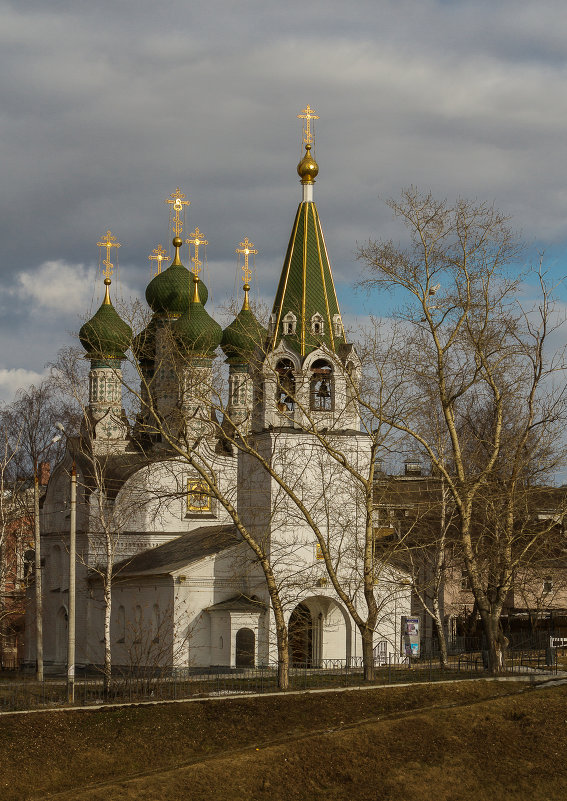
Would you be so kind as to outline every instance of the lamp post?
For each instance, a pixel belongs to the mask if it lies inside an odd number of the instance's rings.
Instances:
[[[56,435],[52,439],[34,458],[34,536],[35,558],[35,586],[36,618],[36,680],[42,683],[44,678],[43,663],[43,635],[42,590],[41,545],[39,503],[39,488],[38,461],[45,451],[61,439],[61,435]]]
[[[75,666],[76,602],[76,502],[77,480],[75,457],[73,452],[70,486],[70,522],[69,545],[69,586],[68,609],[68,632],[67,655],[67,703],[74,703],[75,691]],[[68,439],[67,434],[62,423],[57,423],[56,427]]]

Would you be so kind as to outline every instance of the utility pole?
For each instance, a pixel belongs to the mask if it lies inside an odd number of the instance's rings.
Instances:
[[[44,678],[43,667],[42,595],[42,581],[40,544],[39,489],[38,464],[37,458],[34,462],[34,536],[35,558],[35,608],[36,616],[36,680],[42,683]]]
[[[67,699],[69,703],[74,703],[75,678],[75,611],[76,589],[75,569],[76,565],[76,501],[77,479],[75,459],[73,459],[71,474],[70,511],[69,569],[69,595],[68,618],[68,648],[67,671]]]

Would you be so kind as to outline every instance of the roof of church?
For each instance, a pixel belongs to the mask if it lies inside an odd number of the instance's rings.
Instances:
[[[303,197],[296,214],[272,311],[272,332],[268,347],[274,349],[281,338],[303,357],[324,344],[334,352],[345,341],[342,323],[336,324],[340,312],[327,250],[317,208],[313,199],[313,187],[320,168],[311,153],[313,137],[310,131],[310,120],[318,118],[309,107],[298,117],[308,119],[304,139],[305,153],[297,168],[303,187]],[[286,321],[286,314],[289,321],[295,322],[295,329],[290,333],[284,333],[283,325]],[[320,320],[313,319],[320,315]]]
[[[286,342],[303,357],[324,344],[334,352],[344,341],[344,332],[337,338],[332,318],[340,313],[329,258],[317,209],[314,201],[303,201],[298,206],[272,311],[275,325],[271,346],[275,347],[282,335],[282,325],[287,314],[292,313],[296,319],[295,333],[286,335]],[[321,316],[323,324],[322,334],[312,333],[312,317],[317,314]]]
[[[132,330],[120,317],[111,303],[109,293],[110,279],[106,278],[104,282],[106,289],[103,302],[93,317],[82,326],[79,333],[79,339],[88,356],[94,359],[113,359],[122,360],[126,358],[125,352],[131,344]]]
[[[199,561],[204,558],[232,547],[241,542],[235,525],[216,525],[214,526],[204,526],[185,534],[178,536],[166,543],[121,561],[114,568],[114,574],[122,577],[128,575],[153,574],[166,574],[182,568],[186,565]]]
[[[266,610],[266,605],[261,601],[256,598],[252,598],[242,594],[240,594],[231,598],[208,607],[206,611],[223,611],[246,612],[262,612]]]

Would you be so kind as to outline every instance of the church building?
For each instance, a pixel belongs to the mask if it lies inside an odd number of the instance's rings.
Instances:
[[[80,340],[90,364],[88,400],[81,436],[69,438],[66,456],[52,471],[42,510],[44,660],[47,668],[66,664],[69,581],[70,474],[74,462],[77,476],[76,664],[102,664],[104,656],[105,607],[110,607],[109,625],[113,665],[130,666],[164,665],[180,669],[269,665],[277,659],[274,618],[267,586],[257,555],[239,533],[236,518],[264,549],[273,570],[288,626],[291,663],[320,667],[341,659],[359,665],[362,654],[361,636],[345,604],[333,586],[312,523],[324,534],[330,560],[347,595],[364,610],[360,575],[366,521],[364,499],[355,478],[330,452],[335,445],[361,474],[367,471],[371,452],[355,398],[361,367],[355,348],[346,338],[319,214],[312,195],[319,168],[313,154],[312,110],[303,112],[305,153],[297,168],[302,192],[266,331],[257,320],[249,305],[251,241],[240,243],[244,262],[244,301],[240,311],[224,331],[205,309],[209,292],[200,277],[199,248],[207,244],[197,228],[188,241],[195,251],[191,270],[182,264],[182,193],[173,193],[175,258],[166,270],[158,270],[144,293],[152,315],[136,336],[112,305],[110,269],[106,270],[104,303],[80,331]],[[375,586],[379,609],[374,645],[381,658],[400,653],[402,615],[410,615],[410,597],[403,572],[383,567]],[[135,420],[129,420],[122,405],[125,392],[135,393],[139,410]],[[139,372],[134,386],[123,367],[127,358]],[[28,660],[34,660],[33,626],[30,620]],[[238,443],[251,441],[259,458]],[[106,261],[115,242],[108,231]],[[114,566],[111,584],[107,579],[107,562]]]

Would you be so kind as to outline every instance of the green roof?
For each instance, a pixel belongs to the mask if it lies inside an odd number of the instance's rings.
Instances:
[[[296,329],[294,334],[285,334],[285,341],[304,357],[323,344],[333,351],[344,342],[344,332],[341,324],[340,335],[336,337],[333,317],[340,314],[331,268],[317,209],[314,201],[303,201],[299,205],[295,219],[273,308],[275,326],[270,345],[273,349],[283,335],[282,325],[287,314],[291,312],[296,317]],[[317,314],[322,317],[323,329],[321,334],[312,333],[312,317]]]
[[[256,347],[263,348],[267,333],[250,310],[243,307],[237,316],[228,327],[224,329],[221,344],[222,349],[230,362],[236,364],[244,364],[248,363]]]
[[[158,314],[176,317],[187,311],[192,297],[195,283],[193,273],[181,264],[173,263],[169,268],[155,276],[146,288],[146,299],[153,312]],[[208,291],[204,284],[200,281],[199,290],[199,297],[202,303],[206,303],[208,296]]]
[[[93,317],[82,326],[79,333],[79,339],[88,356],[95,359],[117,359],[122,360],[126,358],[125,352],[131,344],[132,334],[131,328],[123,321],[115,310],[110,301],[107,293],[105,300]]]

